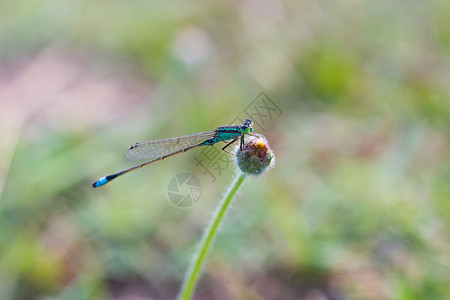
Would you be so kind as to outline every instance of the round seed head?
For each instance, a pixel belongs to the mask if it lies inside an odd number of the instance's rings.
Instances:
[[[239,146],[236,152],[236,162],[241,171],[247,174],[254,175],[260,175],[271,166],[274,164],[275,160],[274,153],[270,148],[267,140],[264,136],[260,135],[256,135],[254,136],[250,136],[246,141],[242,151]]]

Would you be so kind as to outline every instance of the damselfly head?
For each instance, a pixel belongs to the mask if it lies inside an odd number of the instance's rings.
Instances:
[[[244,122],[243,126],[242,124],[242,129],[247,132],[244,133],[253,132],[253,128],[252,126],[253,124],[251,119],[246,119]]]

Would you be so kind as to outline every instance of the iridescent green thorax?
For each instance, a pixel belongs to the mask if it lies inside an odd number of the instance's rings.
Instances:
[[[241,134],[247,134],[253,131],[253,128],[249,127],[245,128],[241,128],[241,131],[240,129]]]
[[[214,139],[215,142],[230,140],[239,138],[240,137],[253,131],[252,125],[252,121],[250,119],[246,119],[243,125],[239,125],[223,126],[219,127],[216,129],[216,133]]]
[[[216,130],[216,134],[214,138],[215,142],[225,141],[228,140],[235,139],[241,136],[241,132],[240,125],[236,125],[238,126],[226,126],[218,127]]]

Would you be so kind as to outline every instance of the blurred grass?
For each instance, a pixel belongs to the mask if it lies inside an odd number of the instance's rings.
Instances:
[[[450,5],[445,1],[416,2],[260,1],[229,2],[99,1],[65,1],[27,0],[0,3],[0,250],[0,293],[3,299],[125,299],[139,296],[145,299],[171,299],[176,295],[192,252],[205,223],[235,171],[228,169],[213,182],[196,167],[193,160],[199,153],[187,153],[126,176],[102,189],[92,190],[89,184],[98,177],[133,165],[121,156],[127,146],[139,140],[175,136],[211,129],[244,115],[243,111],[262,90],[284,111],[281,117],[273,117],[264,132],[276,154],[277,166],[265,176],[246,184],[217,241],[195,299],[444,299],[449,293],[450,163],[449,131],[450,127],[449,53]],[[178,209],[167,200],[167,184],[174,175],[187,171],[198,175],[204,185],[200,202],[188,209]]]

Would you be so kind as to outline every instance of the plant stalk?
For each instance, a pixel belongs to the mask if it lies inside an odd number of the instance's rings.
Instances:
[[[244,180],[246,176],[243,172],[237,176],[219,205],[203,235],[197,250],[192,259],[180,293],[178,297],[179,300],[187,300],[191,299],[202,271],[202,268],[215,239],[217,235],[218,229],[227,210],[234,196]]]

